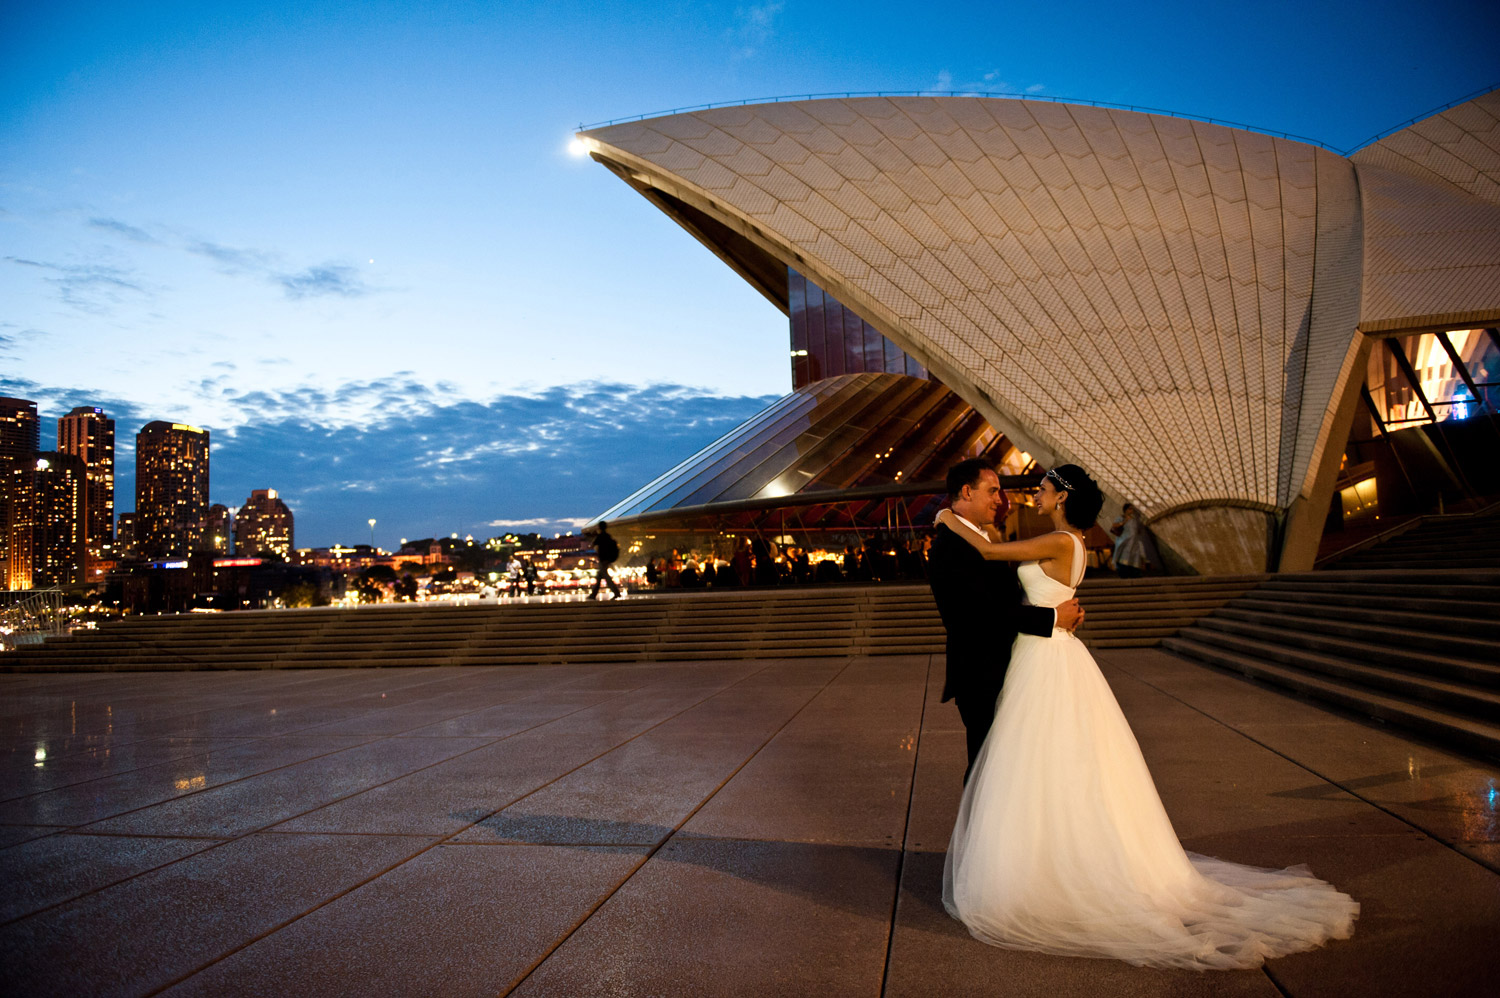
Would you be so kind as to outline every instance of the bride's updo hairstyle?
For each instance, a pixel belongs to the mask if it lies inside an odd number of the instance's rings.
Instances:
[[[1064,517],[1070,525],[1081,530],[1086,530],[1095,525],[1103,505],[1104,497],[1096,482],[1078,465],[1066,464],[1053,469],[1052,482],[1057,486],[1059,477],[1066,485],[1067,498],[1063,505]]]

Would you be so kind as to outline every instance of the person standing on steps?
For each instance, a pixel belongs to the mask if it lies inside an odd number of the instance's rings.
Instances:
[[[1144,531],[1139,512],[1133,504],[1126,502],[1123,507],[1121,515],[1110,529],[1115,538],[1113,557],[1119,579],[1139,578],[1143,575],[1148,563]]]
[[[595,544],[597,567],[594,586],[589,598],[598,599],[601,586],[607,583],[615,598],[621,597],[621,591],[609,573],[609,567],[617,561],[620,553],[618,542],[608,533],[606,521],[600,521],[596,529]]]

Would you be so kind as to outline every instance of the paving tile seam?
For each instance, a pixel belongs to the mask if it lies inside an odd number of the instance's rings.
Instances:
[[[912,754],[911,767],[908,778],[908,798],[894,879],[894,884],[879,994],[884,998],[888,990],[901,895],[905,870],[905,861],[910,833],[915,796],[917,767],[922,747],[922,734],[926,727],[928,706],[930,701],[933,656],[929,656],[922,686],[922,702]]]
[[[1277,978],[1273,972],[1269,960],[1259,968],[1269,982],[1283,998],[1293,998],[1292,993]]]
[[[429,849],[423,849],[389,865],[371,876],[328,898],[308,909],[274,925],[250,939],[169,980],[155,989],[144,993],[146,997],[157,995],[169,990],[217,963],[255,944],[325,906],[332,903],[376,879],[395,870],[417,856],[424,854]]]
[[[797,709],[695,806],[664,836],[606,893],[591,906],[501,992],[498,998],[505,998],[524,984],[527,979],[559,949],[668,844],[677,836],[681,829],[782,732],[847,671],[858,658],[850,657],[845,659],[844,664],[805,700],[801,707]]]
[[[225,839],[227,843],[296,819],[312,812],[472,753],[487,748],[536,728],[544,726],[648,687],[642,686],[620,691],[598,703],[586,705],[568,713],[492,739],[380,782],[372,784],[354,792],[322,803],[305,811]],[[151,803],[76,826],[70,826],[69,830],[83,830],[94,824],[112,820],[173,801],[182,800],[317,760],[398,738],[406,732],[396,732],[373,736],[367,740],[263,770],[164,800]],[[454,715],[454,719],[501,705],[497,703],[478,710]]]
[[[269,696],[265,694],[247,695],[228,703],[208,708],[201,708],[179,712],[128,723],[123,726],[134,728],[144,724],[154,724],[175,719],[220,711],[242,710],[256,702],[266,702],[276,696],[285,697],[284,693]],[[460,677],[433,677],[429,675],[419,681],[402,685],[396,689],[406,689],[445,679],[456,679]],[[324,670],[317,670],[319,679],[331,683],[334,678]],[[408,670],[419,674],[399,677],[405,679],[419,679],[420,670]],[[373,674],[371,679],[391,678]],[[99,699],[104,700],[110,699],[109,695],[101,694]],[[107,675],[120,675],[120,673],[111,673]],[[150,673],[139,673],[145,675],[153,675]],[[168,675],[177,675],[169,671]]]
[[[296,832],[292,831],[274,832],[276,825],[292,821],[322,808],[414,774],[500,742],[534,728],[548,724],[583,710],[589,709],[600,704],[590,704],[564,715],[494,739],[481,745],[474,746],[470,749],[444,758],[420,768],[336,799],[322,803],[316,807],[265,826],[248,830],[236,836],[209,836],[188,834],[140,833],[112,832],[105,830],[89,831],[89,825],[110,820],[171,801],[182,799],[249,779],[318,759],[344,751],[363,747],[398,736],[396,735],[378,737],[353,745],[345,746],[332,752],[325,753],[282,766],[272,768],[234,780],[229,781],[176,797],[169,798],[165,801],[159,801],[80,825],[76,826],[55,827],[54,831],[26,841],[33,842],[65,834],[87,835],[97,837],[139,838],[183,839],[208,841],[214,843],[203,849],[132,874],[90,890],[79,893],[0,924],[1,926],[35,916],[62,905],[74,902],[82,898],[114,887],[186,859],[198,856],[211,849],[231,843],[255,834],[270,833],[289,836],[294,835],[358,834],[375,835],[384,833],[338,833],[316,832]],[[648,688],[643,686],[621,691],[599,703],[605,703],[640,689]],[[421,838],[431,838],[427,835],[394,833],[398,837]],[[457,830],[456,835],[473,825]],[[21,827],[50,827],[30,825]],[[12,845],[23,845],[28,843],[23,842]],[[378,876],[390,871],[382,871]]]
[[[322,908],[357,890],[438,847],[449,844],[450,840],[460,835],[503,810],[551,785],[561,779],[619,748],[634,741],[658,727],[665,724],[709,700],[726,692],[756,676],[772,667],[773,662],[767,662],[764,666],[750,671],[733,682],[707,695],[656,723],[649,726],[627,739],[587,760],[520,796],[509,801],[490,813],[446,835],[435,838],[428,846],[413,853],[351,886],[335,895],[324,900],[299,914],[287,919],[252,938],[219,954],[211,959],[168,982],[161,987],[148,993],[149,996],[159,994],[187,980],[193,976],[226,959],[302,919]],[[642,867],[650,856],[660,849],[671,836],[669,834],[653,847],[643,857],[620,881],[573,926],[569,928],[562,938],[547,951],[540,960],[525,971],[524,975],[518,979],[507,989],[506,994],[517,986],[552,952],[587,920],[600,905],[611,896]],[[683,820],[684,822],[688,820],[730,779],[736,774],[764,747],[764,742],[722,783]],[[358,794],[352,794],[342,798],[322,804],[317,807],[274,823],[258,831],[269,831],[277,825],[285,823],[344,799]],[[788,719],[787,723],[798,715],[828,684],[833,682],[848,666],[847,661],[845,667],[833,675],[824,686],[810,696],[803,706]],[[313,835],[328,834],[326,833],[295,833],[288,831],[279,834],[290,835],[294,834]],[[256,834],[255,830],[236,837],[235,841],[252,834]],[[635,692],[633,689],[620,692],[617,696],[622,696],[629,692]],[[649,684],[646,686],[638,687],[634,689],[648,688]],[[421,838],[427,838],[430,836],[413,836]],[[578,710],[585,710],[590,708],[584,707]],[[503,742],[504,738],[494,740]],[[777,734],[782,729],[778,727]],[[612,697],[608,699],[615,699],[618,697]],[[466,843],[456,843],[462,845]],[[775,736],[774,732],[771,737]],[[483,747],[479,746],[475,749]]]
[[[230,748],[244,745],[254,741],[264,739],[242,738],[210,747],[196,746],[184,750],[182,754],[164,758],[159,761],[86,778],[11,797],[0,798],[0,804],[23,800],[44,794],[76,787],[92,782],[140,772],[160,766],[179,762],[209,748],[215,749]],[[68,753],[58,759],[77,758],[79,753]],[[97,751],[99,747],[95,747],[92,751]],[[53,759],[49,752],[48,759]]]
[[[0,922],[0,928],[21,922],[61,906],[161,869],[184,860],[199,856],[226,843],[228,840],[198,836],[180,836],[150,835],[139,838],[172,839],[182,839],[207,843],[204,847],[166,861],[154,866],[120,878],[90,890],[79,893],[9,919]],[[43,836],[42,838],[52,838],[55,836]]]
[[[105,748],[119,748],[151,742],[156,739],[177,737],[190,738],[223,738],[231,740],[242,740],[257,736],[208,736],[186,735],[177,736],[156,734],[143,731],[122,732],[118,737],[112,733],[107,736],[87,736],[91,737],[109,737],[114,740],[107,746],[102,744],[84,745],[72,750],[67,750],[56,756],[58,760],[73,758]],[[170,720],[170,718],[129,723],[128,728],[137,728],[141,724],[153,724],[161,720]],[[173,715],[177,717],[191,715]],[[218,709],[234,709],[227,707]],[[53,757],[49,751],[49,759]]]
[[[377,735],[365,741],[336,747],[330,750],[252,773],[155,801],[76,825],[68,826],[68,831],[83,831],[93,825],[119,818],[171,802],[183,800],[252,779],[317,760],[362,748],[386,739]]]
[[[221,836],[186,833],[147,833],[100,831],[90,831],[79,829],[63,829],[58,834],[96,838],[155,839],[185,839],[211,841],[227,843],[241,836]]]
[[[427,722],[405,730],[383,734],[378,734],[368,737],[361,741],[357,741],[334,748],[329,751],[313,755],[277,766],[272,767],[219,783],[172,797],[167,798],[90,821],[79,825],[65,826],[63,831],[82,831],[94,824],[115,819],[172,801],[185,799],[194,796],[223,788],[234,784],[307,763],[316,760],[376,744],[380,742],[406,736],[411,732],[429,726],[433,723],[444,723],[442,722]],[[539,723],[539,724],[498,737],[489,742],[474,746],[467,750],[461,751],[413,771],[361,790],[357,791],[355,795],[404,777],[442,763],[490,746],[524,732],[565,718],[574,713],[604,704],[633,692],[647,688],[647,685],[620,690],[612,696],[593,704],[586,705],[568,713]],[[497,701],[486,706],[454,715],[446,720],[454,720],[510,703],[516,703],[523,702],[531,697],[547,691],[533,691],[527,696],[521,697],[516,700],[505,700]],[[261,740],[270,740],[283,737],[303,737],[310,729],[300,729],[295,731],[284,732],[269,736],[263,736]],[[24,795],[17,800],[68,788],[66,787],[58,787],[28,795]],[[68,786],[75,786],[101,779],[109,779],[124,773],[119,774],[110,774]],[[338,798],[319,807],[334,803],[347,798]],[[576,679],[558,686],[570,685],[580,680]],[[329,723],[347,723],[348,719]],[[455,738],[476,736],[446,736]],[[254,830],[243,834],[254,834]],[[168,761],[157,765],[166,765]],[[348,737],[358,738],[358,735]],[[154,767],[139,767],[143,769]],[[293,820],[291,817],[284,820]],[[578,677],[581,679],[590,677]],[[233,839],[225,839],[229,841]]]
[[[1428,828],[1361,793],[1354,781],[1342,781],[1326,775],[1258,738],[1192,704],[1177,695],[1134,673],[1127,667],[1111,662],[1112,666],[1139,682],[1151,688],[1294,765],[1318,779],[1385,814],[1470,861],[1500,875],[1500,861],[1493,861],[1469,854],[1460,848],[1463,843],[1449,840],[1443,835]],[[1213,671],[1230,679],[1239,679],[1256,689],[1284,696],[1280,691],[1251,682],[1240,675]],[[1332,716],[1356,723],[1362,723],[1356,718],[1325,710]],[[1321,704],[1294,698],[1320,710],[1324,710]],[[1404,732],[1395,736],[1403,740],[1412,740]],[[1198,665],[1188,660],[1172,655],[1187,664]]]
[[[407,736],[423,728],[469,716],[502,705],[520,703],[595,676],[595,674],[573,678],[552,688],[539,690],[515,691],[524,694],[513,698],[501,699],[473,709],[459,712],[437,722],[429,721],[402,730],[379,735],[375,739]],[[288,735],[316,735],[318,728],[333,725],[348,724],[365,719],[381,711],[415,705],[400,705],[384,708],[373,708],[361,715],[324,722],[282,733]],[[633,687],[620,692],[632,692],[643,687]]]
[[[342,837],[357,838],[361,837],[430,839],[434,837],[432,833],[414,832],[387,832],[304,830],[291,830],[268,827],[252,834],[287,837]],[[170,838],[182,836],[163,836]]]

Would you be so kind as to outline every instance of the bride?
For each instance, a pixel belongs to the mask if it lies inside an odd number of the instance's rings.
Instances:
[[[1072,956],[1110,957],[1141,965],[1203,969],[1250,968],[1272,958],[1349,937],[1360,905],[1300,867],[1275,872],[1185,853],[1168,819],[1132,731],[1090,653],[1072,633],[1057,629],[1050,637],[1018,636],[995,718],[966,786],[945,863],[943,890],[944,907],[980,940],[998,946]],[[1048,471],[1037,494],[1036,507],[1053,521],[1054,533],[1005,544],[964,526],[946,509],[938,518],[991,560],[1023,561],[1017,571],[1029,604],[1053,607],[1071,598],[1084,573],[1083,535],[1102,509],[1102,495],[1093,480],[1074,464]]]

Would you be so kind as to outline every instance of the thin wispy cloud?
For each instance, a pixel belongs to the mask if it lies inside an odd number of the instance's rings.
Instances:
[[[736,25],[727,33],[737,47],[735,52],[736,58],[751,59],[772,40],[776,31],[776,20],[786,4],[778,0],[736,8],[734,16]]]
[[[230,276],[248,276],[268,282],[279,288],[289,300],[298,300],[331,296],[349,298],[361,297],[373,292],[355,267],[334,261],[328,261],[298,269],[289,267],[282,254],[261,249],[237,247],[207,239],[195,238],[179,242],[177,247],[188,253],[211,261],[220,273]],[[164,245],[162,241],[140,226],[112,217],[95,216],[87,220],[87,227],[140,244]]]
[[[201,240],[188,243],[185,248],[190,253],[205,257],[220,265],[223,272],[234,274],[247,272],[254,273],[264,273],[270,269],[272,262],[271,255],[259,251],[239,249]]]
[[[296,299],[332,295],[343,297],[359,297],[369,293],[369,289],[353,267],[330,264],[325,264],[296,273],[277,275],[275,279],[282,287],[289,298]]]
[[[155,244],[159,242],[154,236],[140,228],[113,218],[95,217],[89,219],[87,224],[91,227],[122,237],[133,242],[145,244]]]
[[[61,264],[15,257],[5,257],[6,261],[21,267],[37,269],[46,273],[43,280],[54,288],[58,297],[63,303],[78,310],[103,315],[132,296],[147,296],[151,293],[143,282],[131,271],[122,268],[97,264]]]
[[[212,260],[223,273],[233,276],[246,275],[267,281],[280,288],[287,299],[294,300],[332,296],[348,298],[363,297],[374,290],[366,284],[356,268],[331,261],[297,270],[287,270],[279,254],[267,251],[232,247],[204,240],[197,240],[185,245],[188,252]]]
[[[966,95],[975,96],[995,94],[1031,95],[1040,94],[1048,88],[1039,82],[1023,86],[1014,84],[1007,80],[999,70],[989,70],[972,79],[956,82],[952,73],[945,69],[939,71],[930,90],[962,96]]]
[[[16,323],[8,321],[0,321],[0,356],[12,355],[28,341],[44,338],[46,334],[42,330],[31,327],[24,327]]]

